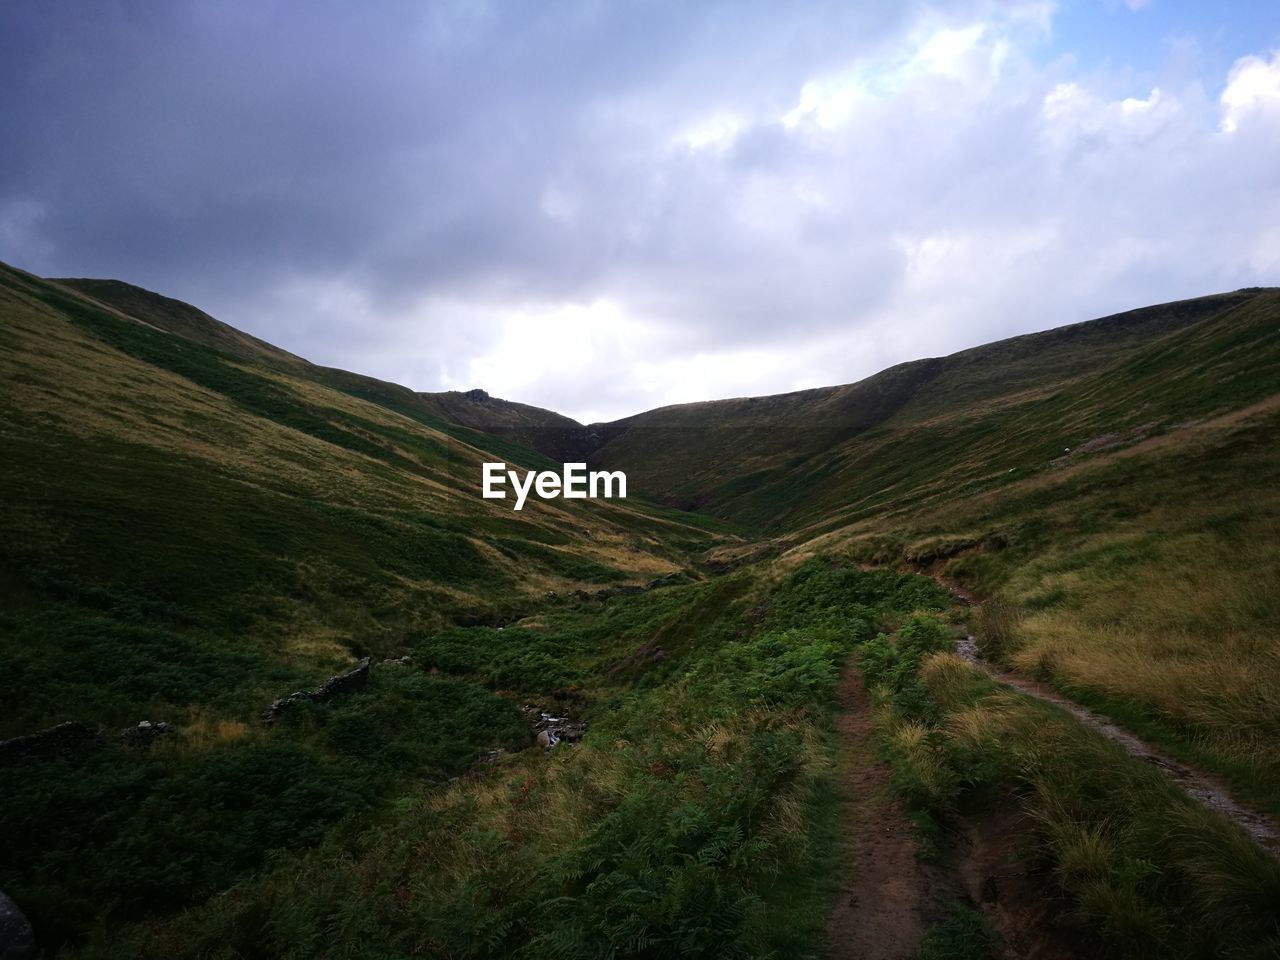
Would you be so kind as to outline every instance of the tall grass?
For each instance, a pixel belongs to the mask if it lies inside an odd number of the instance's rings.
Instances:
[[[1159,773],[1061,711],[1001,687],[951,653],[911,654],[913,645],[884,640],[893,650],[889,670],[872,663],[882,705],[877,715],[882,739],[898,771],[898,785],[922,808],[944,821],[976,808],[968,798],[1020,806],[1033,818],[1038,855],[1051,866],[1053,879],[1069,899],[1080,933],[1099,957],[1270,957],[1280,945],[1280,862],[1258,848],[1242,831],[1191,801]],[[915,663],[911,671],[894,670],[907,660]]]
[[[338,828],[314,851],[276,854],[269,867],[179,916],[110,927],[110,937],[91,941],[70,956],[213,957],[239,953],[273,957],[403,956],[710,957],[814,956],[832,893],[835,801],[830,716],[840,661],[881,622],[895,621],[917,603],[945,604],[945,595],[925,579],[817,563],[805,567],[774,589],[752,571],[594,606],[551,608],[536,628],[447,630],[419,645],[419,669],[439,671],[434,681],[515,688],[521,699],[545,700],[569,676],[577,681],[577,711],[591,721],[587,739],[578,746],[510,753],[439,786],[397,784],[391,803],[371,809],[367,826]],[[367,754],[392,769],[405,769],[381,743],[393,713],[349,715],[337,704],[304,711],[289,727],[307,743],[327,751]],[[663,659],[631,656],[662,646]],[[441,722],[445,750],[455,735]]]
[[[996,663],[1003,663],[1021,647],[1019,628],[1023,613],[1018,608],[1001,597],[995,595],[977,606],[973,616],[978,648],[985,658]]]

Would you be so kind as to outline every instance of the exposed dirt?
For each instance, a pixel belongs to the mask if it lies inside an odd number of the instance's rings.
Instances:
[[[950,831],[939,865],[919,862],[913,826],[904,801],[891,791],[891,769],[875,757],[871,744],[872,726],[869,703],[860,669],[851,665],[842,674],[839,692],[841,711],[836,724],[845,746],[841,786],[844,807],[843,838],[846,873],[827,926],[830,960],[906,960],[914,956],[925,934],[943,915],[948,903],[963,902],[978,906],[1006,939],[1008,957],[1035,960],[1070,960],[1077,955],[1063,906],[1049,877],[1036,869],[1028,854],[1031,823],[1014,807],[994,809],[980,819],[967,821],[961,830]]]
[[[841,791],[846,813],[843,824],[846,874],[827,926],[829,957],[837,960],[908,960],[937,916],[935,893],[951,885],[941,868],[917,861],[913,825],[902,800],[890,791],[891,769],[876,759],[871,748],[872,716],[860,669],[848,665],[842,675],[839,692],[841,709],[836,726],[845,744],[845,768],[842,774]]]
[[[1029,854],[1032,825],[1024,813],[1012,806],[991,811],[983,819],[966,824],[963,836],[952,842],[945,858],[959,880],[965,896],[980,908],[1005,939],[1007,956],[1024,960],[1069,960],[1080,955],[1064,904],[1048,876],[1038,869]]]

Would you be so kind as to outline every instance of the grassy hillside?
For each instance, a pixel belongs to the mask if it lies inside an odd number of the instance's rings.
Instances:
[[[598,428],[609,438],[593,455],[593,461],[625,469],[641,490],[752,526],[763,533],[790,532],[818,521],[829,524],[1002,482],[1043,470],[1069,446],[1128,442],[1137,434],[1170,429],[1183,420],[1248,403],[1268,393],[1277,358],[1275,341],[1268,336],[1280,296],[1276,291],[1243,291],[1144,309],[980,347],[947,357],[898,365],[859,383],[782,395],[684,405],[660,409]]]
[[[531,735],[515,704],[488,686],[415,672],[374,674],[383,697],[344,713],[344,732],[324,738],[288,728],[266,733],[257,718],[273,699],[311,688],[365,656],[378,661],[411,652],[424,637],[453,624],[502,622],[545,604],[545,595],[639,583],[690,566],[715,537],[705,522],[635,501],[531,503],[521,512],[479,497],[480,463],[492,459],[545,462],[538,454],[452,425],[439,429],[417,408],[396,409],[395,395],[357,396],[367,387],[232,334],[202,313],[116,285],[94,299],[12,269],[0,268],[0,588],[0,699],[0,738],[19,736],[71,719],[101,733],[100,746],[72,755],[10,762],[0,803],[1,887],[25,903],[48,945],[82,934],[98,920],[173,909],[231,883],[276,848],[313,845],[335,822],[378,809],[405,778],[443,778],[462,772],[485,748],[525,744]],[[144,719],[171,723],[180,733],[153,748],[125,748],[118,733]]]
[[[3,351],[4,536],[3,577],[18,606],[9,606],[10,630],[29,631],[42,610],[50,617],[136,623],[181,638],[191,631],[279,667],[321,669],[356,654],[386,656],[408,648],[421,633],[455,620],[506,616],[551,590],[647,579],[680,567],[711,535],[675,514],[626,502],[537,502],[519,513],[478,496],[480,462],[506,456],[537,464],[539,455],[454,427],[442,432],[382,396],[371,402],[330,386],[338,373],[285,363],[258,365],[209,345],[228,339],[218,329],[196,341],[161,330],[158,304],[141,295],[147,322],[7,268],[0,275]],[[64,716],[57,697],[17,679],[1,733],[15,733]],[[62,630],[49,624],[38,646],[25,636],[7,638],[11,649],[24,658],[39,649],[33,669],[57,673]],[[110,717],[89,712],[85,719],[118,722],[141,710],[184,703],[183,698],[120,698]],[[180,304],[168,325],[180,328],[192,315]],[[103,697],[97,678],[81,693],[91,703]]]
[[[44,954],[94,957],[387,956],[725,957],[817,956],[840,864],[836,676],[850,657],[862,663],[874,698],[877,741],[916,817],[920,855],[936,857],[932,956],[998,956],[997,911],[960,894],[945,840],[1014,813],[1041,898],[1088,956],[1265,957],[1279,942],[1280,869],[1239,832],[1068,716],[1011,693],[947,654],[957,629],[974,631],[985,654],[1046,682],[1225,779],[1252,804],[1280,815],[1280,291],[1253,290],[1156,307],[893,368],[858,384],[773,397],[684,405],[592,427],[477,392],[430,394],[311,363],[243,334],[188,305],[116,281],[46,281],[0,266],[0,647],[0,739],[75,719],[99,735],[79,749],[0,757],[0,886],[33,918]],[[522,513],[477,496],[482,461],[546,466],[585,456],[627,470],[633,497],[623,502],[531,502]],[[268,726],[260,714],[276,698],[311,688],[369,656],[367,685],[335,700],[295,702]],[[586,722],[576,748],[535,749],[529,707]],[[175,728],[150,745],[120,735],[144,718]],[[959,607],[930,576],[964,586],[988,602]],[[662,590],[626,591],[681,570]]]
[[[638,416],[595,454],[596,460],[626,469],[668,497],[782,536],[798,557],[831,549],[867,562],[930,569],[1009,606],[1008,624],[989,652],[1156,739],[1179,755],[1221,773],[1254,802],[1280,815],[1280,579],[1280,465],[1280,290],[1258,289],[1149,308],[894,368],[856,385],[779,396],[669,408]]]
[[[823,517],[790,534],[797,555],[835,550],[863,561],[929,570],[1004,604],[1004,613],[985,641],[988,653],[1115,717],[1184,757],[1223,775],[1258,806],[1280,813],[1280,551],[1280,457],[1280,294],[1268,290],[1129,352],[1106,369],[1016,403],[957,410],[845,445],[826,458],[832,474],[813,496]]]
[[[544,668],[523,671],[525,696],[544,696],[563,676],[576,679],[582,700],[574,708],[591,726],[577,747],[499,755],[446,786],[407,785],[399,801],[312,851],[289,854],[202,907],[168,920],[161,917],[99,937],[75,956],[339,956],[530,957],[816,957],[834,873],[831,708],[839,661],[879,628],[893,627],[909,610],[945,608],[949,597],[925,578],[814,567],[780,583],[756,570],[621,600],[602,611],[579,607],[551,611],[506,640],[483,628],[450,631],[428,639],[415,650],[421,666],[463,683],[488,684],[513,647]],[[339,719],[317,713],[298,722],[326,734]]]
[[[225,324],[190,304],[116,280],[68,278],[52,281],[125,315],[229,355],[293,376],[312,380],[386,407],[469,444],[499,453],[512,462],[544,464],[546,457],[559,462],[581,460],[597,444],[592,431],[571,419],[550,411],[489,396],[483,390],[418,393],[399,385],[343,370],[318,366]],[[530,457],[531,450],[542,457]]]

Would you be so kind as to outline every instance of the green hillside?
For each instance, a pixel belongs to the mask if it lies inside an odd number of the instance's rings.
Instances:
[[[645,488],[779,537],[797,559],[821,552],[936,574],[1008,605],[1015,623],[990,654],[1124,720],[1182,756],[1222,775],[1259,805],[1280,816],[1280,459],[1280,289],[1254,289],[1144,309],[896,367],[855,385],[764,398],[689,405],[642,414],[593,456],[596,461],[632,471]]]
[[[275,698],[311,688],[365,656],[377,661],[412,652],[422,638],[453,624],[503,623],[545,604],[545,594],[611,589],[690,568],[716,537],[706,522],[637,501],[532,503],[521,511],[478,497],[481,461],[546,462],[539,454],[436,419],[412,403],[413,393],[313,366],[242,335],[185,305],[119,284],[74,283],[95,296],[0,267],[0,482],[5,509],[0,517],[0,658],[0,738],[20,736],[70,720],[100,732],[108,743],[141,720],[163,721],[182,731],[181,743],[144,750],[109,749],[22,765],[0,800],[0,844],[8,852],[0,886],[26,903],[52,942],[81,933],[97,914],[134,915],[145,902],[163,911],[226,885],[276,847],[315,843],[338,819],[378,807],[385,792],[407,776],[451,776],[466,768],[479,750],[528,738],[516,706],[482,685],[411,673],[382,679],[390,699],[348,717],[352,746],[373,737],[384,753],[345,750],[296,730],[266,736],[257,718]],[[102,843],[89,855],[81,826]]]
[[[1124,443],[1135,435],[1172,430],[1184,420],[1246,404],[1272,392],[1279,350],[1273,336],[1280,291],[1257,289],[1163,305],[990,344],[946,357],[902,364],[855,384],[774,396],[689,404],[656,410],[599,428],[609,439],[593,453],[592,461],[625,469],[645,491],[772,533],[925,503],[942,491],[947,497],[1042,471],[1068,447]]]
[[[896,367],[856,384],[777,396],[682,405],[593,426],[481,392],[430,394],[306,361],[173,299],[113,280],[49,281],[0,265],[0,659],[0,741],[74,721],[70,740],[0,747],[0,887],[32,918],[42,957],[819,957],[833,903],[888,897],[886,889],[849,887],[896,843],[908,866],[891,896],[920,895],[921,956],[1004,957],[1001,938],[1043,956],[1226,958],[1272,955],[1280,941],[1280,860],[1175,786],[1164,766],[1137,759],[1070,714],[1008,689],[954,651],[969,632],[988,659],[1098,710],[1274,819],[1280,800],[1280,290],[1250,290],[1153,307]],[[629,500],[530,502],[522,512],[479,497],[480,463],[497,458],[532,468],[580,458],[628,472]],[[277,701],[351,670],[338,695]],[[542,749],[533,737],[552,728],[576,745]],[[842,839],[848,830],[872,836],[871,849]]]

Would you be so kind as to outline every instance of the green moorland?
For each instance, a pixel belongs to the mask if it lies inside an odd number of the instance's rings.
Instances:
[[[877,703],[877,734],[883,754],[894,765],[897,787],[909,798],[926,830],[926,843],[941,835],[941,825],[1017,811],[1030,827],[1021,844],[1029,849],[1031,864],[1047,874],[1046,886],[1069,904],[1075,947],[1083,957],[1273,957],[1280,948],[1280,862],[1227,823],[1190,800],[1153,766],[1136,760],[1067,713],[1001,686],[952,652],[952,630],[935,615],[919,614],[907,618],[893,637],[881,633],[863,646],[860,660]]]
[[[1280,868],[1228,824],[1192,805],[1161,776],[1062,713],[1002,688],[948,653],[955,628],[975,631],[984,650],[1229,779],[1246,800],[1280,813],[1278,609],[1280,293],[1255,290],[1158,307],[898,368],[849,388],[694,407],[667,431],[663,412],[585,429],[545,411],[467,395],[430,395],[308,363],[167,298],[109,281],[52,283],[0,266],[0,594],[0,739],[75,719],[103,732],[97,746],[0,765],[0,885],[33,919],[45,957],[816,957],[841,864],[835,683],[842,664],[859,661],[874,691],[879,746],[918,817],[922,856],[995,811],[1022,811],[1029,854],[1088,956],[1263,957],[1280,952]],[[521,514],[473,494],[482,460],[545,466],[544,454],[585,443],[665,503],[532,503]],[[944,892],[920,957],[998,957],[1000,939],[978,912]],[[312,687],[366,655],[374,660],[366,688],[327,702],[298,704],[267,727],[259,715],[274,698]],[[528,705],[587,722],[584,741],[547,751],[534,747]],[[127,746],[116,734],[144,719],[169,721],[178,731],[147,746]],[[946,577],[992,600],[968,609],[923,574]],[[648,442],[654,473],[630,467]],[[677,571],[659,590],[623,591]]]
[[[805,549],[835,550],[868,561],[930,569],[1004,605],[997,627],[978,634],[988,656],[1050,683],[1074,700],[1094,706],[1179,756],[1225,776],[1254,805],[1280,816],[1280,541],[1280,310],[1274,305],[1258,317],[1232,318],[1189,343],[1176,334],[1164,348],[1120,366],[1116,376],[1133,391],[1098,397],[1102,384],[1069,400],[1102,421],[1109,411],[1142,420],[1162,411],[1165,424],[1113,446],[1066,456],[1027,478],[925,506],[902,505],[890,514],[861,518],[811,540]],[[1146,394],[1135,384],[1137,368],[1150,361]]]
[[[355,716],[330,740],[263,733],[258,717],[272,699],[315,686],[364,655],[377,660],[409,653],[422,637],[449,625],[504,622],[538,607],[547,595],[645,582],[689,565],[689,555],[724,537],[719,524],[639,501],[532,505],[521,512],[471,494],[483,460],[541,463],[539,455],[452,425],[437,428],[425,413],[329,386],[330,373],[183,337],[20,271],[0,267],[0,578],[1,738],[23,735],[72,719],[102,731],[106,742],[143,719],[176,725],[181,738],[151,750],[98,749],[55,760],[6,765],[0,800],[0,886],[28,908],[47,947],[82,936],[97,925],[187,906],[259,866],[272,850],[315,844],[333,824],[377,810],[404,773],[446,779],[465,770],[482,749],[526,743],[529,729],[514,703],[477,684],[415,675],[375,677],[385,694],[372,716]]]
[[[404,775],[393,800],[307,851],[279,854],[262,870],[191,912],[97,935],[73,956],[232,957],[442,956],[447,957],[720,957],[811,956],[818,949],[835,873],[832,706],[839,664],[852,649],[915,610],[941,610],[951,599],[925,578],[814,564],[777,586],[755,570],[608,602],[553,607],[510,639],[486,627],[454,628],[422,640],[412,673],[384,670],[384,684],[463,684],[486,691],[515,680],[520,699],[546,703],[564,680],[575,681],[576,709],[591,727],[579,745],[505,754],[442,786]],[[355,716],[365,717],[371,739],[386,692],[377,688],[289,721],[290,735],[341,747]],[[407,757],[381,758],[408,774]]]
[[[1280,416],[1280,291],[1268,288],[1171,304],[980,347],[942,360],[905,365],[850,387],[748,401],[725,401],[645,414],[597,456],[631,470],[628,448],[650,430],[663,438],[666,475],[656,487],[748,527],[770,526],[801,560],[816,551],[939,574],[1009,608],[998,640],[986,637],[986,654],[1052,684],[1074,699],[1102,710],[1181,757],[1221,774],[1256,805],[1280,816]],[[813,454],[784,461],[781,450],[793,427],[801,445],[817,431],[853,433]],[[745,436],[740,458],[705,459],[679,442],[686,433],[704,448]],[[703,417],[700,431],[662,428],[667,419]],[[764,462],[754,474],[735,475],[750,454]]]

